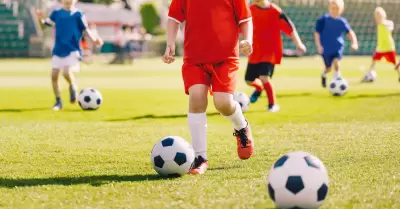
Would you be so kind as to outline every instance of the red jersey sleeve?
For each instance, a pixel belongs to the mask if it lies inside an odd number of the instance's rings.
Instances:
[[[240,24],[248,21],[252,18],[250,9],[246,2],[246,0],[233,0],[233,4],[236,19],[239,25]]]
[[[292,21],[285,15],[281,9],[281,8],[274,4],[272,4],[272,7],[275,9],[279,16],[279,22],[280,30],[286,34],[287,36],[291,36],[293,32],[294,28],[294,25]]]
[[[185,21],[186,20],[185,9],[185,0],[172,0],[169,10],[168,17],[173,20],[179,23],[181,23]]]

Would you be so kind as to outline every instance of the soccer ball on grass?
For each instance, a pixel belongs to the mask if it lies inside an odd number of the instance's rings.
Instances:
[[[321,206],[327,196],[329,183],[329,179],[326,167],[324,165],[318,158],[310,154],[310,153],[298,151],[299,152],[291,152],[281,157],[272,165],[268,178],[268,190],[270,198],[272,199],[278,208],[317,208]]]
[[[184,139],[178,136],[169,136],[162,139],[155,144],[153,148],[151,153],[151,157],[152,163],[154,168],[157,173],[163,176],[181,176],[188,173],[193,163],[195,158],[195,154],[191,144]]]
[[[101,94],[97,89],[91,88],[86,88],[82,90],[81,91],[78,98],[78,100],[79,106],[84,110],[97,110],[101,105],[103,101],[102,95]]]

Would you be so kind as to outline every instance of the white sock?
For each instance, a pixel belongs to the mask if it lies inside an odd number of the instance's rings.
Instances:
[[[326,78],[327,74],[327,70],[325,68],[322,73],[322,77],[325,78]]]
[[[238,102],[234,101],[236,105],[235,110],[235,111],[232,115],[228,116],[223,116],[228,119],[232,122],[235,130],[240,130],[246,127],[247,127],[247,122],[242,112],[240,104]]]
[[[195,152],[195,156],[201,156],[205,159],[207,159],[207,142],[206,138],[207,126],[207,118],[206,113],[188,113],[188,121],[193,147]]]
[[[341,77],[341,72],[339,71],[334,71],[334,78],[338,78]]]

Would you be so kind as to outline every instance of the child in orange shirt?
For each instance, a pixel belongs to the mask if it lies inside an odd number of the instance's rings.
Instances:
[[[189,107],[188,120],[191,137],[196,156],[193,168],[188,173],[193,174],[203,174],[208,168],[206,135],[207,123],[206,112],[208,101],[208,90],[211,86],[215,108],[225,117],[231,121],[234,127],[234,136],[236,136],[239,159],[249,159],[254,152],[253,139],[249,123],[244,117],[239,104],[233,100],[233,94],[235,90],[237,73],[239,66],[238,55],[239,47],[243,54],[248,55],[252,54],[252,35],[253,31],[250,11],[245,0],[205,0],[201,1],[185,0],[172,0],[169,11],[169,17],[167,29],[167,46],[163,61],[168,64],[174,62],[175,48],[175,42],[180,23],[186,21],[184,47],[184,63],[182,67],[182,75],[185,89],[185,93],[189,95]],[[243,34],[244,39],[239,44],[239,31]]]
[[[278,6],[266,0],[254,0],[252,5],[250,7],[253,17],[254,27],[254,33],[253,42],[254,52],[249,57],[247,69],[245,77],[246,83],[256,88],[250,98],[250,103],[255,103],[261,94],[263,89],[265,89],[268,99],[268,106],[267,110],[271,112],[277,112],[280,108],[275,102],[275,93],[271,81],[274,71],[275,65],[280,64],[283,53],[283,47],[281,33],[282,32],[291,37],[296,45],[297,49],[302,53],[306,53],[306,48],[299,37],[294,25],[290,19],[286,16]]]

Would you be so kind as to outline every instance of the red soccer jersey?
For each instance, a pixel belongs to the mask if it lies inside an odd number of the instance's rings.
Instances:
[[[254,32],[253,37],[253,52],[249,58],[249,63],[255,64],[262,62],[268,62],[272,64],[280,64],[282,58],[283,52],[283,47],[281,35],[281,31],[290,36],[293,32],[293,28],[290,21],[283,14],[280,8],[274,4],[271,4],[271,6],[267,8],[261,8],[255,5],[251,5],[250,8],[252,13],[253,19]]]
[[[237,59],[238,57],[239,24],[247,21],[251,19],[251,13],[249,8],[246,3],[246,0],[172,0],[169,11],[169,18],[179,23],[186,21],[185,29],[184,52],[184,61],[191,64],[210,63],[218,63],[232,58]]]

